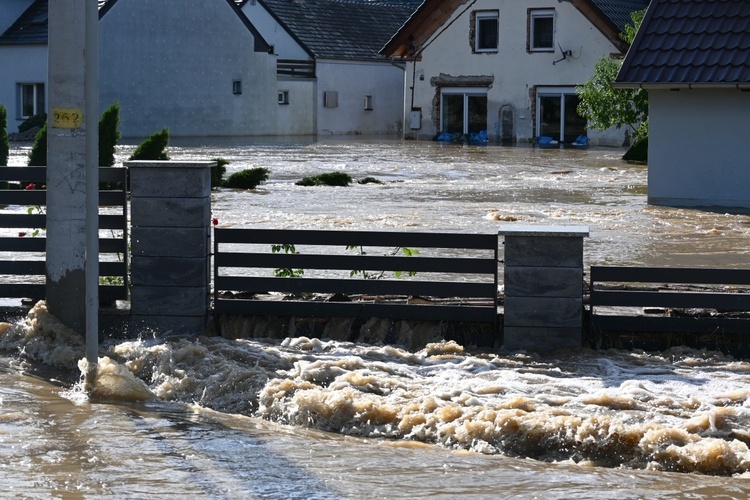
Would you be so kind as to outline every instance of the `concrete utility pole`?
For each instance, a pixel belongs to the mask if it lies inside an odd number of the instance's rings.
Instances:
[[[86,358],[95,371],[98,358],[98,118],[98,11],[97,0],[55,0],[49,2],[48,29],[48,71],[49,85],[47,196],[46,273],[46,299],[49,310],[71,329],[86,334],[87,345]]]

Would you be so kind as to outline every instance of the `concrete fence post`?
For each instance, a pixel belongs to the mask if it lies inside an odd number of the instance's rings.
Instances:
[[[210,270],[211,168],[217,165],[212,161],[175,162],[171,161],[128,161],[123,164],[129,168],[131,196],[131,331],[139,333],[150,331],[157,335],[195,335],[205,332],[208,320],[210,293]]]
[[[583,314],[583,238],[589,235],[589,227],[577,226],[538,226],[509,225],[500,227],[499,234],[504,236],[504,331],[504,348],[511,350],[522,349],[537,351],[548,351],[563,348],[580,348],[582,344]]]

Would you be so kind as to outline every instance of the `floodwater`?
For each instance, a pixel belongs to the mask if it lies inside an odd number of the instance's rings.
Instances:
[[[0,328],[0,463],[5,495],[26,498],[162,497],[257,498],[747,498],[750,493],[750,363],[716,353],[677,348],[657,353],[614,351],[557,352],[542,356],[531,353],[478,351],[451,342],[432,344],[417,352],[390,345],[367,345],[320,339],[154,339],[145,331],[139,340],[106,342],[100,348],[99,376],[92,394],[82,392],[78,366],[84,351],[79,339],[50,316],[41,302],[24,318]],[[462,146],[349,138],[319,142],[267,141],[248,146],[232,139],[208,146],[176,142],[169,152],[173,159],[228,158],[230,172],[259,165],[271,169],[270,180],[254,192],[222,190],[213,195],[213,214],[222,226],[492,232],[501,224],[575,224],[592,228],[584,248],[587,264],[620,263],[736,267],[748,265],[748,214],[650,207],[645,202],[646,168],[622,163],[619,149],[560,150]],[[293,184],[303,176],[343,169],[356,178],[375,177],[385,182],[344,188],[302,188]],[[15,150],[10,164],[22,164],[22,151]],[[124,158],[133,147],[124,146],[119,153]]]

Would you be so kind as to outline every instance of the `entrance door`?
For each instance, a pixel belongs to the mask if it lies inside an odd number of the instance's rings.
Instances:
[[[538,136],[546,136],[563,143],[573,143],[579,135],[586,135],[586,119],[578,114],[577,109],[580,99],[573,88],[567,89],[544,89],[539,91],[537,95],[537,126]]]
[[[456,89],[444,89],[441,93],[441,131],[451,134],[458,134],[469,135],[487,131],[487,90],[482,88],[460,88]]]

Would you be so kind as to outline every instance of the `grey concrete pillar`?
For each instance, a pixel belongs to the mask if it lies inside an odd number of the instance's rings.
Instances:
[[[504,340],[503,347],[510,350],[524,349],[534,351],[548,351],[563,348],[580,348],[582,341],[583,317],[583,238],[589,235],[589,227],[575,226],[540,226],[509,225],[500,227],[499,234],[504,237],[504,317],[503,322]]]
[[[48,52],[49,104],[48,119],[47,158],[46,299],[49,310],[71,329],[82,334],[87,330],[96,328],[95,324],[87,326],[87,309],[91,312],[88,318],[96,318],[97,303],[87,305],[87,297],[95,299],[98,285],[98,243],[95,226],[89,239],[95,246],[88,271],[90,286],[87,294],[86,262],[87,248],[87,206],[98,206],[98,198],[87,205],[87,176],[94,176],[90,183],[98,197],[98,58],[95,45],[90,44],[96,40],[96,5],[76,0],[50,1],[48,16]],[[96,225],[96,215],[92,213],[93,218],[88,218],[90,224]],[[89,24],[93,7],[94,23]]]
[[[131,283],[131,329],[137,333],[152,332],[157,335],[196,335],[204,332],[207,324],[210,294],[210,234],[211,200],[210,172],[217,162],[207,161],[182,162],[160,161],[130,161],[123,164],[130,169],[131,205]]]

